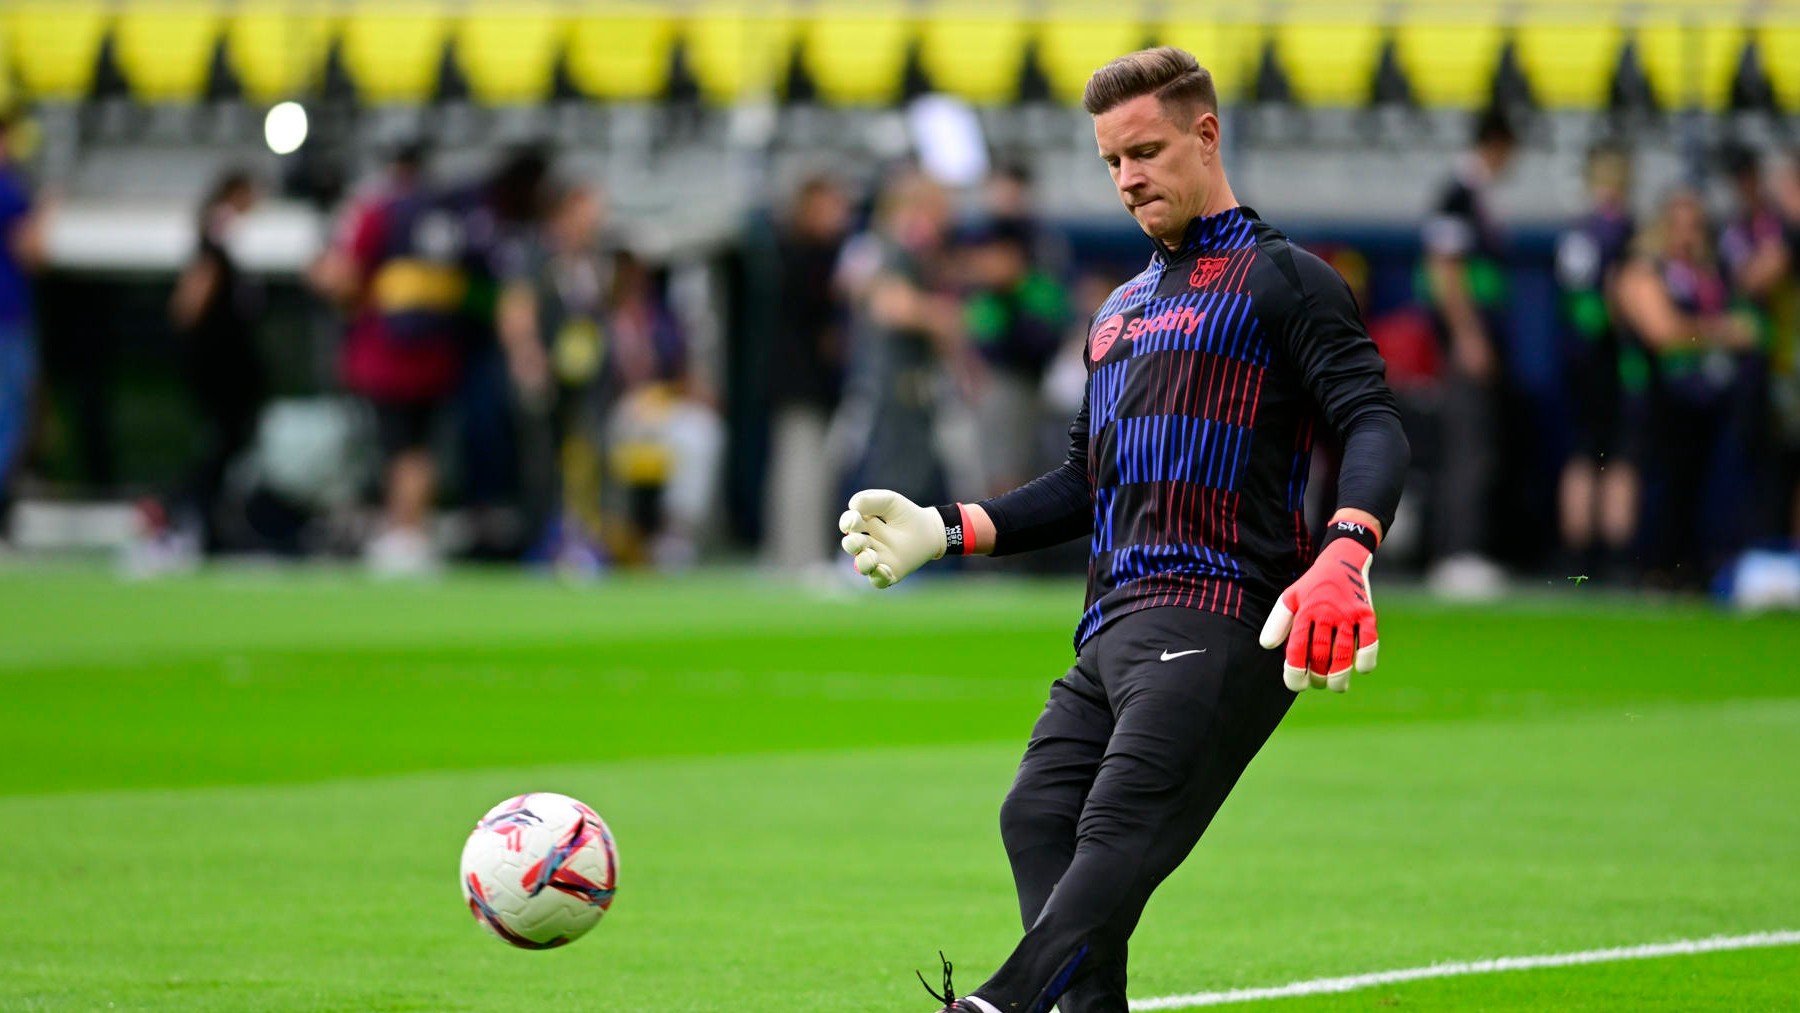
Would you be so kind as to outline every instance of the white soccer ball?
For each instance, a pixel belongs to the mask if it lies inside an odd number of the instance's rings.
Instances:
[[[482,817],[466,841],[460,861],[463,896],[476,920],[507,942],[526,949],[547,949],[565,945],[589,931],[613,903],[618,863],[614,840],[605,822],[588,806],[572,798],[555,793],[529,793],[500,802]]]

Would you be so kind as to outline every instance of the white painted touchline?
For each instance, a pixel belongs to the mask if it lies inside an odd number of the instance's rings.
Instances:
[[[1130,1001],[1132,1011],[1174,1010],[1269,999],[1341,993],[1378,986],[1418,980],[1515,971],[1800,944],[1800,931],[1783,930],[1734,936],[1718,936],[1598,950],[1543,955],[1504,957],[1466,962],[1449,962],[1419,967],[1289,983],[1285,985],[1158,997]]]

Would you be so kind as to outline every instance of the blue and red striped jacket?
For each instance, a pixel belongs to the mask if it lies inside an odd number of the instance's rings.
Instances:
[[[1114,292],[1093,318],[1086,349],[1089,378],[1084,403],[1072,426],[1070,455],[1060,468],[1019,489],[982,503],[997,528],[996,554],[1009,554],[1092,533],[1086,606],[1075,635],[1077,647],[1119,615],[1169,604],[1221,613],[1259,626],[1276,597],[1311,561],[1313,548],[1302,509],[1317,420],[1333,426],[1347,441],[1337,505],[1366,509],[1387,526],[1396,507],[1408,451],[1380,356],[1367,336],[1349,289],[1331,268],[1242,207],[1192,221],[1178,251],[1160,246],[1144,271]]]

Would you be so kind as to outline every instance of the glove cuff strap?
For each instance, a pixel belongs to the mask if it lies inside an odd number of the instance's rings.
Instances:
[[[973,539],[965,520],[964,512],[961,504],[950,504],[935,507],[944,524],[946,543],[944,555],[949,556],[969,555],[973,548]]]
[[[1379,545],[1379,538],[1369,526],[1354,521],[1339,519],[1331,522],[1327,527],[1320,543],[1321,552],[1334,541],[1343,538],[1349,538],[1373,553]]]

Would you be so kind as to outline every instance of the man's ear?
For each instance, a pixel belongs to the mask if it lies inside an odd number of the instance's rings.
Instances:
[[[1217,114],[1203,108],[1196,114],[1191,131],[1198,136],[1205,151],[1210,155],[1216,152],[1220,138],[1220,124]]]

